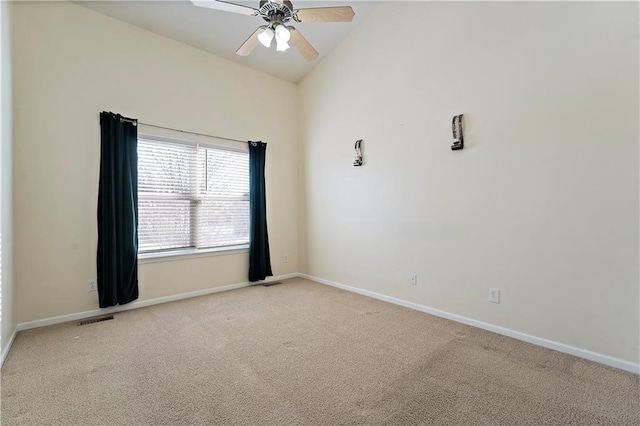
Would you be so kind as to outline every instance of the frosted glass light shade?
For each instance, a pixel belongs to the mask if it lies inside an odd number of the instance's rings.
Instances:
[[[275,37],[277,45],[277,49],[276,50],[280,52],[285,51],[290,47],[288,43],[290,39],[290,31],[286,26],[281,24],[275,28]]]
[[[288,28],[284,25],[281,24],[276,27],[275,32],[276,41],[281,42],[287,44],[290,39],[290,32]]]
[[[262,45],[268,48],[269,48],[274,37],[274,32],[271,28],[265,27],[264,31],[262,32],[258,35],[258,39]]]
[[[277,45],[276,51],[281,52],[285,51],[290,48],[289,44],[287,42],[283,42],[279,40],[276,39]]]

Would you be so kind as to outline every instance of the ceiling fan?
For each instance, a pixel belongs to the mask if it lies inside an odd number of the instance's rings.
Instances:
[[[259,27],[236,51],[237,55],[246,56],[253,51],[259,42],[266,47],[270,47],[274,37],[277,45],[277,51],[285,51],[290,47],[289,43],[308,61],[315,60],[319,54],[309,42],[293,26],[288,25],[291,21],[300,22],[351,22],[355,14],[351,6],[326,7],[294,9],[291,0],[260,0],[259,7],[255,8],[219,0],[191,0],[194,5],[207,8],[242,14],[250,16],[258,16],[263,18],[268,24]]]

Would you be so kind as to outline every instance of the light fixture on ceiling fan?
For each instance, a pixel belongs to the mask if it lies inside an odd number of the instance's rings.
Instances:
[[[258,41],[264,46],[268,48],[270,47],[273,40],[275,38],[277,47],[276,51],[284,51],[290,48],[288,43],[291,37],[290,30],[283,24],[275,24],[277,25],[263,26],[259,28],[262,29],[262,32],[258,34]]]
[[[308,61],[315,60],[319,54],[307,40],[292,26],[287,24],[292,21],[305,23],[310,22],[351,22],[355,14],[350,6],[294,9],[290,0],[260,0],[259,9],[218,0],[191,0],[194,5],[207,8],[260,17],[269,23],[259,27],[240,47],[236,52],[239,56],[247,56],[253,51],[259,42],[266,47],[270,47],[274,37],[276,41],[276,50],[280,52],[290,49],[289,43]]]

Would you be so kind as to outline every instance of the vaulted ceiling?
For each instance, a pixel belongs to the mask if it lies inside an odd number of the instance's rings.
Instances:
[[[297,30],[313,45],[320,55],[315,61],[309,62],[303,59],[295,49],[290,49],[285,52],[276,52],[274,44],[268,49],[260,45],[249,56],[243,57],[235,54],[236,49],[264,22],[262,18],[197,7],[187,0],[178,1],[78,1],[77,3],[101,13],[169,38],[286,80],[298,82],[308,73],[360,23],[379,2],[373,1],[315,1],[293,0],[294,7],[298,9],[310,7],[324,7],[350,5],[354,9],[355,17],[352,23],[296,23]],[[225,0],[227,1],[257,8],[260,0]]]

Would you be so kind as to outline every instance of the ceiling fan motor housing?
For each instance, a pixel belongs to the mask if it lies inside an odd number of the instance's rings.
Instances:
[[[286,0],[280,3],[267,0],[261,0],[260,2],[259,13],[265,21],[272,23],[286,23],[294,19],[294,11],[292,3],[290,1]]]

